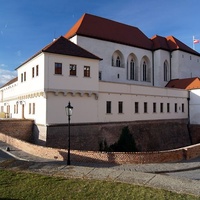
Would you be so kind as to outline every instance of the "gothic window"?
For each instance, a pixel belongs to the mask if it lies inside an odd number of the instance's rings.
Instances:
[[[147,81],[147,66],[145,60],[143,63],[143,81]]]
[[[166,60],[164,63],[164,81],[168,81],[168,66]]]
[[[120,57],[118,56],[117,55],[116,63],[116,67],[120,67],[121,65]]]
[[[131,59],[130,66],[130,80],[134,80],[135,74],[135,67],[133,59]]]

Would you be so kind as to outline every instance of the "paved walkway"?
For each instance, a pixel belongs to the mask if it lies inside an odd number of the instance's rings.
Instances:
[[[120,165],[108,164],[86,163],[74,163],[71,160],[71,165],[67,166],[66,162],[62,161],[49,160],[33,156],[11,146],[9,146],[10,152],[6,151],[8,144],[0,141],[0,149],[5,152],[10,154],[14,159],[10,160],[6,160],[4,159],[0,160],[0,168],[8,168],[33,172],[49,175],[61,176],[69,178],[95,179],[112,181],[119,182],[123,182],[164,189],[176,192],[192,194],[200,197],[200,180],[194,180],[183,178],[179,178],[175,176],[170,176],[165,173],[173,172],[186,171],[196,169],[200,169],[200,158],[199,158],[185,162],[175,163],[153,164],[128,164]]]

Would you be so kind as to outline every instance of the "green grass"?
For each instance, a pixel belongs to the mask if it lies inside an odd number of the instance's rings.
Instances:
[[[128,184],[112,182],[91,180],[73,179],[67,179],[59,177],[47,176],[36,174],[27,173],[11,171],[7,170],[0,170],[0,199],[30,199],[38,200],[42,199],[55,200],[74,199],[101,200],[105,199],[107,200],[111,199],[118,200],[129,200],[133,199],[144,200],[165,200],[184,200],[193,200],[200,198],[192,196],[189,195],[179,194],[163,190],[155,189]]]

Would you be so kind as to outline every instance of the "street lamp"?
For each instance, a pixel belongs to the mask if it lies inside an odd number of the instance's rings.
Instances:
[[[70,101],[66,107],[65,105],[66,114],[68,117],[68,135],[69,133],[68,138],[68,152],[67,165],[70,165],[70,119],[72,115],[72,112],[73,108],[70,103]]]

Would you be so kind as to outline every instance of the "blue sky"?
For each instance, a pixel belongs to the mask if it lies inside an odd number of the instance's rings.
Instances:
[[[15,68],[16,68],[22,63],[52,41],[54,37],[58,37],[65,34],[84,13],[88,13],[92,14],[138,27],[146,36],[150,38],[155,34],[163,36],[167,36],[172,35],[184,43],[192,48],[193,47],[192,38],[194,34],[196,39],[200,39],[200,28],[199,24],[200,14],[200,0],[145,0],[116,0],[112,1],[104,0],[50,0],[46,1],[42,0],[36,0],[32,1],[26,0],[0,0],[0,86],[16,76]],[[196,44],[195,47],[196,51],[200,52],[200,44]]]

